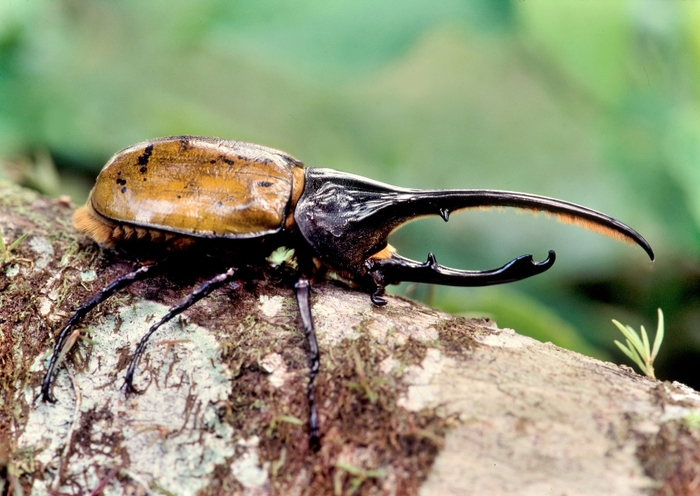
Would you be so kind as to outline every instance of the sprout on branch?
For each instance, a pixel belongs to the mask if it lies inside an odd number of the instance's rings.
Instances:
[[[657,355],[664,337],[664,318],[660,307],[658,310],[658,323],[656,333],[652,349],[650,346],[649,339],[644,326],[641,326],[641,336],[630,326],[624,326],[618,321],[613,319],[612,321],[626,338],[626,346],[615,339],[615,343],[620,349],[624,353],[637,364],[643,373],[649,378],[656,379],[653,366],[653,363]]]

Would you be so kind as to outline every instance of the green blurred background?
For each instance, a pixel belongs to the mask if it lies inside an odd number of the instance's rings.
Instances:
[[[629,363],[612,344],[620,337],[610,318],[655,330],[657,306],[666,312],[666,340],[657,363],[657,376],[700,387],[696,366],[700,345],[700,2],[653,0],[433,0],[275,1],[245,0],[0,0],[0,175],[55,196],[69,194],[77,204],[84,200],[96,173],[116,150],[150,138],[178,134],[208,135],[255,142],[285,150],[310,165],[335,168],[408,187],[465,187],[509,189],[558,197],[604,211],[641,231],[658,253],[652,265],[641,249],[544,218],[499,211],[455,213],[446,225],[439,217],[413,222],[393,235],[392,242],[403,254],[422,261],[433,250],[441,263],[459,268],[490,269],[526,252],[541,261],[551,247],[559,254],[555,267],[537,278],[501,287],[471,289],[404,287],[398,289],[453,313],[491,315],[501,326],[598,357]]]

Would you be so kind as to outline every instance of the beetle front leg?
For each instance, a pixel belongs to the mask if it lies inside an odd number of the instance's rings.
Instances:
[[[309,345],[309,363],[310,367],[308,384],[307,385],[307,395],[309,407],[309,446],[314,451],[318,451],[320,447],[318,415],[315,402],[314,389],[314,385],[315,379],[320,367],[320,355],[316,336],[314,328],[310,305],[310,285],[308,280],[302,277],[294,286],[295,293],[301,317],[305,335]]]
[[[142,266],[135,270],[121,276],[76,309],[73,315],[57,337],[56,343],[44,377],[42,383],[40,395],[44,400],[53,403],[57,400],[52,398],[50,392],[53,372],[58,363],[59,358],[63,352],[63,348],[71,330],[85,315],[97,305],[110,297],[116,292],[139,280],[154,276],[161,272],[165,263],[161,262]]]
[[[208,280],[195,290],[179,303],[168,311],[160,320],[150,327],[148,331],[141,339],[128,366],[125,378],[124,386],[129,393],[136,393],[140,392],[133,386],[133,378],[138,361],[149,339],[160,327],[227,282],[234,277],[237,270],[236,268],[229,268],[227,271]]]

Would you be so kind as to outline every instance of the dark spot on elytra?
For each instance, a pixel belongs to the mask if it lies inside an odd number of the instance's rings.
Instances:
[[[267,181],[258,181],[257,184],[257,186],[267,188],[273,186],[274,183]]]
[[[220,201],[216,203],[217,208],[218,207],[222,207],[222,205],[223,205],[221,201]]]
[[[143,166],[147,165],[150,158],[152,154],[154,148],[153,144],[149,144],[144,150],[143,154],[138,157],[137,160],[137,164],[141,166]],[[144,172],[144,167],[142,167],[140,172]]]
[[[146,166],[142,166],[140,169],[140,172],[144,174],[147,172],[147,168]]]
[[[225,163],[229,165],[233,165],[234,163],[234,161],[224,156],[220,156],[221,160]]]
[[[190,148],[190,143],[188,139],[186,138],[181,138],[180,141],[180,150],[183,151],[184,151]]]
[[[123,179],[117,178],[116,181],[116,183],[123,186],[125,185],[127,181]]]
[[[180,199],[181,199],[181,195],[177,195],[177,198]]]
[[[127,189],[126,187],[122,187],[121,189],[121,193],[125,193]]]
[[[210,162],[210,164],[215,164],[216,162],[216,160],[215,159],[211,159]]]

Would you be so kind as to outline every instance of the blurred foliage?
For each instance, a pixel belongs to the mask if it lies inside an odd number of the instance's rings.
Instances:
[[[84,201],[93,177],[114,151],[152,137],[177,134],[209,135],[251,141],[282,149],[310,164],[345,170],[400,185],[418,187],[480,187],[518,190],[566,199],[601,210],[629,224],[645,235],[657,252],[658,262],[649,264],[641,250],[549,220],[500,212],[475,212],[414,222],[394,234],[393,241],[405,255],[420,259],[433,250],[442,264],[465,268],[492,268],[528,251],[543,259],[550,248],[557,249],[558,263],[541,277],[500,288],[476,289],[436,288],[431,304],[454,312],[489,313],[502,325],[585,352],[624,360],[614,346],[609,320],[651,324],[658,306],[666,310],[667,336],[657,364],[657,376],[700,386],[700,377],[691,364],[700,348],[700,2],[540,0],[339,1],[165,0],[1,0],[0,5],[0,174],[53,195],[70,194],[76,202]]]

